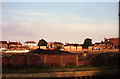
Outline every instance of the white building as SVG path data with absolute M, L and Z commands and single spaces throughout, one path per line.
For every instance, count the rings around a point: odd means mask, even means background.
M 30 47 L 35 46 L 36 46 L 36 42 L 34 41 L 27 41 L 23 44 L 30 46 Z

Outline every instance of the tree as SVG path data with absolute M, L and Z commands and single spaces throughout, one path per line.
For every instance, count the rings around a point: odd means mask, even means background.
M 83 48 L 88 48 L 88 46 L 92 46 L 92 39 L 88 38 L 87 37 L 84 41 Z
M 75 48 L 76 46 L 76 52 L 77 50 L 78 44 L 74 44 Z
M 63 47 L 61 46 L 55 46 L 57 47 L 54 49 L 59 50 Z
M 47 46 L 47 42 L 43 39 L 41 39 L 42 40 L 39 40 L 38 44 L 40 50 L 40 46 Z

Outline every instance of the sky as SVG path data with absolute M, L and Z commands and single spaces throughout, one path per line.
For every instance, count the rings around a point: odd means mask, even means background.
M 82 44 L 86 38 L 91 38 L 93 41 L 94 42 L 92 43 L 101 41 L 105 38 L 118 37 L 119 32 L 118 27 L 118 2 L 3 2 L 2 7 L 2 40 L 19 41 L 23 42 L 28 40 L 39 41 L 40 39 L 44 39 L 48 42 L 52 41 L 57 41 L 65 43 L 66 42 L 74 43 L 78 43 Z

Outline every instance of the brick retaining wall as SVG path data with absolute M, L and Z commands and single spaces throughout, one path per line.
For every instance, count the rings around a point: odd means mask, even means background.
M 2 57 L 2 66 L 5 66 L 10 65 L 14 67 L 14 66 L 18 67 L 18 66 L 22 67 L 20 66 L 78 66 L 78 55 L 39 55 L 36 54 L 32 55 L 17 55 L 9 57 Z

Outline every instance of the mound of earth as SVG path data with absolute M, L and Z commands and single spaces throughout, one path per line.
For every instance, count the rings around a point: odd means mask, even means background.
M 70 54 L 74 54 L 67 51 L 54 50 L 45 50 L 41 49 L 37 49 L 32 51 L 29 53 L 34 54 L 41 54 L 54 55 L 65 55 L 68 54 L 66 55 Z

